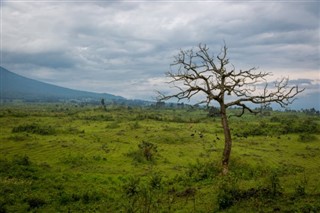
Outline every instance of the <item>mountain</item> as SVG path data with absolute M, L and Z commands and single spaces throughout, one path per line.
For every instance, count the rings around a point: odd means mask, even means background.
M 116 96 L 111 94 L 105 93 L 98 93 L 82 91 L 65 88 L 42 82 L 24 77 L 11 72 L 4 68 L 0 66 L 0 97 L 1 101 L 6 100 L 11 100 L 18 99 L 26 101 L 51 101 L 72 100 L 70 99 L 82 101 L 89 100 L 89 101 L 100 100 L 103 98 L 107 101 L 125 101 L 126 99 L 120 96 Z

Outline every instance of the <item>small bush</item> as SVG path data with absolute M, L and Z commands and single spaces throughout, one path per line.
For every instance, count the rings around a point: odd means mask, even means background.
M 31 163 L 29 157 L 27 155 L 21 156 L 16 155 L 13 160 L 13 163 L 18 165 L 25 166 L 29 166 Z
M 38 125 L 39 124 L 27 124 L 23 125 L 20 125 L 12 129 L 12 133 L 26 132 L 35 134 L 44 135 L 51 135 L 55 133 L 56 132 L 54 128 L 50 126 L 46 126 L 46 127 Z
M 319 133 L 319 127 L 318 123 L 311 118 L 306 118 L 308 119 L 305 119 L 299 122 L 298 128 L 298 132 L 311 133 Z
M 149 184 L 150 184 L 151 189 L 161 189 L 162 187 L 162 175 L 159 174 L 159 173 L 155 173 L 151 176 L 150 180 Z
M 26 133 L 22 135 L 11 135 L 7 138 L 10 140 L 17 141 L 21 142 L 19 141 L 25 141 L 29 139 L 29 135 Z
M 65 205 L 69 203 L 70 202 L 72 202 L 72 200 L 71 196 L 70 196 L 66 193 L 65 192 L 61 192 L 59 195 L 58 199 L 61 205 Z
M 135 151 L 129 153 L 126 155 L 132 157 L 135 161 L 141 163 L 145 161 L 153 162 L 155 158 L 155 156 L 157 152 L 157 146 L 154 144 L 150 142 L 148 142 L 142 141 L 138 146 L 139 149 Z
M 6 207 L 4 202 L 0 201 L 0 213 L 6 213 L 7 211 Z
M 109 124 L 108 124 L 106 128 L 111 129 L 115 129 L 120 127 L 119 122 L 115 121 L 113 122 Z
M 82 166 L 88 164 L 90 161 L 90 159 L 89 159 L 85 156 L 81 154 L 70 154 L 66 156 L 65 156 L 60 159 L 61 162 L 67 165 L 69 165 L 73 168 Z
M 27 198 L 26 200 L 29 205 L 29 210 L 31 209 L 38 208 L 46 204 L 46 201 L 43 199 L 39 197 L 29 197 L 31 198 Z
M 38 179 L 37 173 L 38 169 L 35 165 L 34 166 L 27 155 L 22 156 L 18 155 L 15 155 L 12 160 L 2 159 L 0 159 L 0 176 L 2 176 L 10 178 L 17 178 L 34 179 Z
M 95 115 L 91 116 L 87 116 L 81 117 L 81 119 L 93 121 L 114 121 L 114 119 L 112 115 Z
M 213 178 L 213 177 L 217 176 L 220 172 L 220 168 L 211 162 L 201 162 L 197 161 L 197 163 L 189 165 L 189 167 L 187 171 L 187 176 L 191 178 L 195 181 L 200 181 Z
M 134 121 L 136 122 L 130 124 L 130 127 L 132 130 L 139 129 L 141 126 L 138 121 Z
M 248 164 L 243 162 L 242 160 L 238 158 L 234 158 L 232 161 L 232 163 L 230 165 L 230 170 L 238 177 L 245 180 L 249 180 L 260 177 L 261 176 L 265 174 L 265 172 L 262 168 L 258 166 L 254 167 Z
M 99 193 L 95 192 L 94 192 L 86 191 L 88 192 L 84 192 L 82 195 L 81 199 L 83 203 L 87 204 L 91 202 L 95 202 L 100 200 L 101 199 L 101 195 Z
M 66 130 L 67 133 L 69 134 L 73 134 L 77 135 L 80 134 L 84 134 L 85 132 L 85 130 L 79 130 L 78 128 L 74 127 L 68 127 Z
M 157 152 L 157 146 L 154 144 L 150 142 L 148 142 L 142 141 L 138 146 L 140 150 L 143 154 L 143 155 L 147 161 L 149 161 L 153 160 L 154 156 Z
M 271 176 L 270 174 L 268 188 L 270 192 L 270 194 L 273 198 L 274 197 L 278 196 L 282 194 L 282 188 L 280 184 L 280 180 L 277 172 L 276 171 L 272 171 Z
M 126 181 L 126 183 L 122 186 L 125 196 L 131 198 L 129 197 L 133 197 L 137 195 L 140 191 L 140 178 L 134 177 L 129 177 Z
M 298 140 L 301 142 L 311 142 L 316 140 L 317 138 L 317 137 L 309 133 L 302 133 L 301 135 L 300 133 Z
M 219 210 L 224 210 L 230 207 L 235 204 L 235 203 L 240 196 L 241 193 L 238 187 L 237 181 L 238 181 L 236 177 L 231 174 L 230 174 L 227 176 L 223 177 L 222 181 L 219 184 L 217 200 L 217 205 L 218 203 Z
M 295 191 L 295 197 L 305 196 L 306 194 L 306 188 L 308 181 L 305 175 L 304 177 L 301 181 L 300 179 L 300 182 L 296 184 Z

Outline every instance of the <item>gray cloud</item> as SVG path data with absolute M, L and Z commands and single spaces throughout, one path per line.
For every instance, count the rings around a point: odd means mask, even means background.
M 164 72 L 168 70 L 174 56 L 180 48 L 184 49 L 196 46 L 200 43 L 206 43 L 214 53 L 218 53 L 225 40 L 229 48 L 230 61 L 239 69 L 244 69 L 256 66 L 263 70 L 273 72 L 277 76 L 287 75 L 301 83 L 298 79 L 306 78 L 311 79 L 320 79 L 318 72 L 320 67 L 319 32 L 319 2 L 315 1 L 301 2 L 258 2 L 254 1 L 242 2 L 194 2 L 176 1 L 172 2 L 150 1 L 132 2 L 122 1 L 100 2 L 90 1 L 24 2 L 4 1 L 2 5 L 2 66 L 25 76 L 76 89 L 89 90 L 100 92 L 108 92 L 132 98 L 145 98 L 150 99 L 151 91 L 158 88 L 168 92 L 168 85 L 159 82 L 164 80 Z

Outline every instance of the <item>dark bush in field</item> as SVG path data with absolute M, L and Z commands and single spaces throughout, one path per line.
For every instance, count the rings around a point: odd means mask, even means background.
M 186 173 L 188 177 L 195 181 L 200 181 L 208 179 L 211 179 L 218 175 L 220 172 L 220 167 L 217 165 L 211 162 L 204 162 L 204 163 L 197 161 L 198 162 L 194 164 L 190 164 L 188 169 Z
M 235 158 L 231 163 L 230 167 L 231 167 L 232 170 L 234 175 L 241 179 L 246 180 L 250 180 L 259 178 L 265 176 L 268 172 L 268 168 L 259 165 L 255 166 L 252 166 L 248 164 L 245 163 L 239 159 Z
M 224 210 L 229 208 L 239 202 L 246 200 L 253 199 L 257 199 L 261 201 L 265 200 L 274 199 L 278 199 L 281 197 L 283 188 L 281 187 L 279 177 L 276 171 L 271 170 L 267 178 L 265 186 L 259 186 L 256 188 L 245 189 L 245 190 L 239 188 L 239 183 L 238 185 L 239 177 L 235 174 L 231 174 L 228 176 L 222 177 L 218 183 L 219 184 L 218 191 L 217 199 L 217 203 L 219 210 Z
M 222 177 L 222 178 L 218 184 L 219 184 L 218 190 L 217 201 L 218 206 L 219 210 L 223 210 L 228 208 L 235 204 L 236 201 L 240 194 L 240 192 L 238 184 L 238 179 L 234 176 L 231 173 L 230 175 Z
M 24 156 L 15 155 L 12 160 L 2 159 L 0 161 L 0 177 L 3 176 L 11 178 L 19 178 L 32 179 L 36 179 L 38 178 L 37 173 L 38 170 L 36 166 L 32 165 L 32 164 L 28 156 L 24 155 Z
M 157 146 L 154 144 L 150 142 L 148 142 L 142 141 L 138 146 L 140 150 L 143 154 L 143 155 L 147 161 L 149 161 L 153 160 L 155 155 L 156 155 L 157 151 Z
M 66 165 L 68 165 L 72 168 L 80 167 L 86 165 L 90 162 L 90 159 L 85 156 L 86 155 L 80 154 L 71 154 L 71 153 L 61 158 L 60 161 L 61 162 Z
M 106 128 L 111 129 L 115 129 L 120 127 L 120 126 L 119 122 L 115 121 L 111 123 L 106 126 Z
M 300 117 L 292 115 L 293 116 L 273 116 L 269 121 L 264 119 L 263 119 L 256 123 L 248 123 L 244 126 L 242 123 L 238 123 L 232 124 L 234 131 L 234 136 L 241 137 L 256 136 L 279 135 L 284 134 L 299 133 L 303 133 L 316 134 L 320 132 L 320 128 L 318 123 L 314 120 L 310 118 Z
M 58 200 L 61 205 L 68 205 L 69 203 L 80 202 L 80 201 L 85 204 L 93 203 L 98 201 L 102 199 L 103 195 L 102 196 L 101 192 L 92 191 L 88 191 L 73 193 L 67 193 L 62 191 L 59 194 Z
M 53 127 L 49 126 L 41 126 L 37 124 L 34 123 L 32 124 L 19 125 L 19 126 L 13 128 L 12 131 L 14 133 L 22 132 L 26 132 L 35 134 L 44 135 L 51 135 L 55 133 L 56 131 Z
M 31 163 L 28 156 L 26 155 L 22 156 L 15 156 L 14 160 L 13 158 L 13 163 L 16 163 L 14 164 L 25 166 L 29 166 Z
M 163 177 L 162 175 L 158 173 L 154 173 L 154 175 L 153 173 L 150 179 L 149 184 L 152 190 L 153 189 L 161 189 L 163 186 L 163 180 L 162 182 Z
M 156 145 L 150 142 L 142 141 L 138 146 L 139 149 L 128 153 L 127 156 L 128 156 L 132 157 L 135 161 L 141 163 L 145 161 L 153 162 L 155 159 L 156 154 L 158 150 Z
M 0 200 L 0 213 L 4 213 L 8 212 L 6 206 L 4 205 L 6 205 L 4 201 Z
M 30 197 L 26 199 L 26 201 L 29 205 L 29 210 L 36 208 L 38 208 L 46 204 L 46 202 L 43 198 L 37 197 Z
M 80 118 L 84 120 L 97 121 L 114 121 L 114 119 L 112 115 L 104 114 L 100 115 L 98 115 L 86 116 Z
M 233 128 L 235 129 L 234 134 L 235 136 L 240 137 L 257 136 L 273 134 L 272 132 L 273 130 L 272 126 L 268 125 L 266 122 L 262 121 L 261 120 L 258 124 L 252 123 L 244 125 L 242 124 L 238 124 Z
M 290 115 L 292 116 L 288 116 L 280 117 L 278 122 L 280 124 L 278 128 L 280 133 L 286 134 L 291 133 L 318 133 L 320 132 L 320 128 L 318 123 L 312 118 L 307 118 L 303 117 L 301 118 L 295 115 Z
M 300 133 L 298 140 L 301 142 L 311 142 L 316 140 L 318 138 L 314 135 L 309 133 L 302 133 L 301 135 Z
M 139 129 L 141 126 L 138 121 L 134 121 L 136 122 L 130 124 L 131 131 L 132 130 Z
M 122 185 L 123 195 L 123 207 L 126 212 L 168 212 L 163 210 L 167 208 L 166 207 L 170 209 L 171 202 L 167 203 L 168 202 L 167 198 L 168 198 L 164 192 L 164 188 L 166 185 L 163 180 L 163 176 L 158 173 L 152 173 L 148 178 L 143 180 L 138 177 L 132 176 L 124 180 L 124 184 Z
M 283 188 L 282 187 L 280 184 L 280 181 L 279 176 L 277 171 L 272 171 L 269 177 L 269 180 L 267 181 L 268 187 L 268 191 L 270 191 L 270 195 L 273 197 L 275 197 L 281 195 L 282 193 Z
M 133 178 L 132 176 L 125 180 L 125 184 L 123 184 L 122 188 L 123 188 L 125 196 L 129 197 L 133 197 L 137 195 L 140 191 L 140 178 L 134 177 Z

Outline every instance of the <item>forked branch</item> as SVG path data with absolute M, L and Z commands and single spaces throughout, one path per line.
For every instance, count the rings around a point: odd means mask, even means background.
M 250 104 L 263 104 L 276 103 L 283 107 L 287 106 L 293 102 L 298 94 L 304 91 L 296 85 L 290 86 L 288 78 L 283 78 L 275 82 L 271 89 L 265 78 L 271 75 L 271 73 L 265 72 L 257 72 L 257 68 L 254 67 L 247 70 L 242 70 L 236 71 L 234 65 L 229 65 L 229 60 L 227 56 L 227 52 L 228 48 L 224 45 L 219 55 L 215 57 L 209 53 L 209 48 L 205 45 L 199 44 L 198 49 L 184 50 L 180 50 L 180 53 L 176 56 L 173 64 L 171 64 L 171 70 L 165 74 L 170 79 L 169 83 L 173 84 L 178 90 L 177 94 L 169 95 L 165 95 L 159 92 L 158 100 L 167 100 L 175 97 L 179 101 L 185 99 L 189 100 L 198 94 L 202 94 L 203 99 L 198 102 L 209 105 L 212 101 L 216 101 L 225 108 L 233 106 L 239 106 L 242 110 L 241 116 L 246 110 L 252 113 L 258 113 L 249 106 Z M 232 96 L 231 101 L 227 102 L 224 95 Z

